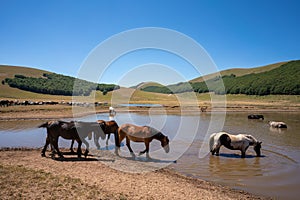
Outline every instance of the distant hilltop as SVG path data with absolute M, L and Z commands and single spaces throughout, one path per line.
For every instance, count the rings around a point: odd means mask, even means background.
M 142 87 L 141 90 L 149 92 L 164 93 L 168 94 L 177 93 L 191 92 L 193 91 L 199 93 L 213 92 L 217 94 L 235 94 L 258 95 L 280 94 L 281 95 L 300 95 L 300 60 L 295 60 L 297 61 L 281 62 L 266 66 L 247 69 L 229 69 L 220 72 L 221 76 L 217 73 L 211 74 L 191 80 L 192 81 L 165 86 L 160 86 L 153 84 L 146 87 Z M 205 83 L 203 79 L 207 80 Z
M 281 95 L 300 95 L 300 60 L 294 60 L 296 61 L 282 62 L 260 67 L 245 69 L 241 68 L 229 69 L 217 73 L 211 74 L 188 81 L 165 86 L 158 83 L 150 82 L 143 82 L 131 88 L 137 90 L 146 92 L 169 94 L 189 92 L 203 93 L 212 92 L 216 94 L 235 94 L 258 95 L 280 94 Z M 0 65 L 0 98 L 15 98 L 24 99 L 32 97 L 36 94 L 48 95 L 47 97 L 43 96 L 35 97 L 42 99 L 51 99 L 51 96 L 86 96 L 91 95 L 93 91 L 98 91 L 97 96 L 101 91 L 101 95 L 105 95 L 109 92 L 120 88 L 120 86 L 113 84 L 102 84 L 94 83 L 72 77 L 32 68 L 14 66 Z M 74 89 L 74 82 L 79 83 L 80 87 Z M 203 80 L 207 80 L 205 83 Z M 109 99 L 109 97 L 103 99 Z
M 71 95 L 80 96 L 89 96 L 92 91 L 96 90 L 101 91 L 104 95 L 108 92 L 120 88 L 118 85 L 112 84 L 98 84 L 68 76 L 63 75 L 31 68 L 20 67 L 10 66 L 0 66 L 0 75 L 2 85 L 9 85 L 10 87 L 32 92 L 45 94 L 58 95 L 73 96 Z M 74 87 L 74 83 L 75 83 L 81 87 Z

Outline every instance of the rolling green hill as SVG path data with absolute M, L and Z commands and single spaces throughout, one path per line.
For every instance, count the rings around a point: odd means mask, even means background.
M 199 78 L 200 82 L 195 82 L 195 78 L 192 82 L 179 83 L 175 85 L 164 86 L 158 87 L 152 86 L 143 88 L 142 90 L 150 92 L 171 93 L 177 93 L 188 92 L 193 91 L 198 93 L 213 92 L 217 94 L 236 94 L 259 95 L 279 94 L 290 95 L 300 95 L 300 60 L 282 63 L 279 63 L 256 69 L 250 69 L 245 76 L 240 74 L 247 72 L 243 70 L 226 70 L 226 73 L 233 72 L 239 72 L 238 75 L 234 74 L 219 76 L 208 75 L 212 77 L 205 82 L 200 81 L 204 79 Z M 222 87 L 222 81 L 224 84 L 225 88 Z
M 45 71 L 31 68 L 10 66 L 0 66 L 0 76 L 2 93 L 5 92 L 9 92 L 10 88 L 18 88 L 18 89 L 36 93 L 48 94 L 53 95 L 59 95 L 70 96 L 74 95 L 79 96 L 86 96 L 90 95 L 93 90 L 101 91 L 104 95 L 108 92 L 119 88 L 119 86 L 112 84 L 98 84 L 79 79 L 73 78 L 75 77 L 66 76 Z M 74 87 L 75 82 L 79 87 Z
M 254 73 L 260 73 L 272 70 L 273 69 L 277 68 L 286 63 L 288 62 L 278 62 L 280 63 L 276 63 L 264 66 L 252 68 L 234 68 L 221 71 L 220 72 L 221 76 L 224 76 L 233 74 L 237 76 L 241 76 Z M 213 74 L 204 75 L 206 76 L 196 78 L 189 81 L 190 82 L 203 82 L 205 78 L 205 80 L 207 80 L 211 79 L 217 76 L 219 76 L 219 73 L 211 73 Z
M 130 87 L 131 88 L 135 89 L 139 89 L 142 90 L 144 88 L 152 86 L 158 86 L 159 87 L 164 85 L 154 82 L 142 82 L 138 84 L 138 85 Z

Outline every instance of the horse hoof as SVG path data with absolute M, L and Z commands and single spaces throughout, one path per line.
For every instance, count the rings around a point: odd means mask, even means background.
M 136 157 L 134 153 L 132 152 L 130 152 L 130 154 L 132 157 Z
M 45 153 L 42 153 L 41 155 L 42 157 L 46 157 Z

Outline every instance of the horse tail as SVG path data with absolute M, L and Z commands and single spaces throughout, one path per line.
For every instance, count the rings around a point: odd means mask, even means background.
M 217 133 L 213 133 L 210 137 L 209 139 L 210 153 L 213 149 L 214 143 L 215 141 L 214 140 L 215 138 L 213 137 L 215 137 Z
M 48 126 L 48 122 L 46 122 L 38 126 L 38 128 L 47 128 Z

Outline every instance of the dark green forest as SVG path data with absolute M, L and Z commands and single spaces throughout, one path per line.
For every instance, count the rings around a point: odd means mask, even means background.
M 5 81 L 10 87 L 18 88 L 24 90 L 39 93 L 57 95 L 63 95 L 72 96 L 70 95 L 79 96 L 88 96 L 94 90 L 98 90 L 105 94 L 110 91 L 121 88 L 117 85 L 111 84 L 98 84 L 79 79 L 72 77 L 53 73 L 49 74 L 44 73 L 42 77 L 38 78 L 28 77 L 16 74 L 14 78 L 6 78 Z M 73 86 L 75 82 L 76 87 Z
M 279 67 L 269 71 L 255 74 L 250 74 L 238 77 L 233 74 L 220 77 L 216 77 L 205 82 L 201 82 L 191 83 L 187 82 L 174 85 L 164 86 L 152 86 L 141 89 L 150 92 L 157 92 L 170 94 L 171 93 L 178 93 L 192 91 L 199 93 L 214 92 L 217 94 L 235 94 L 258 95 L 268 95 L 272 94 L 289 95 L 300 95 L 300 60 L 296 61 L 292 61 L 282 65 Z M 224 84 L 224 87 L 222 87 L 222 80 Z

